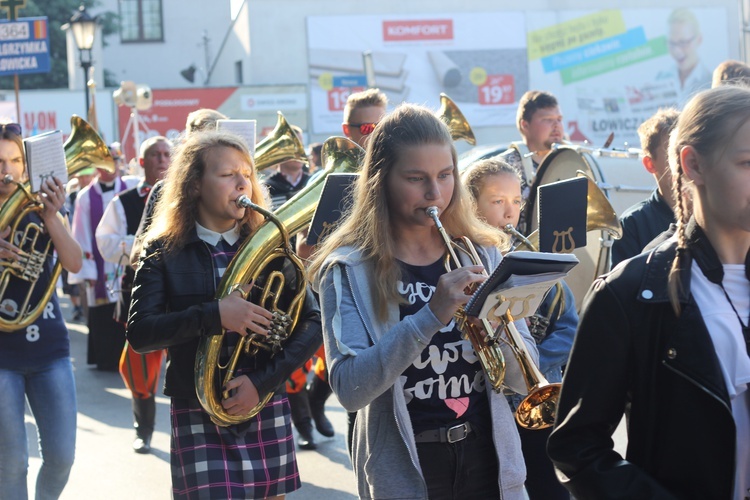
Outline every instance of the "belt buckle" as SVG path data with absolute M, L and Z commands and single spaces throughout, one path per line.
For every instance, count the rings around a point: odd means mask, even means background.
M 466 438 L 469 432 L 467 424 L 465 423 L 448 428 L 446 432 L 446 439 L 448 443 L 454 443 L 462 440 Z

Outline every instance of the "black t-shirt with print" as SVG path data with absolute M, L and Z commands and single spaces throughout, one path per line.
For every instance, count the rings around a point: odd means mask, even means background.
M 489 404 L 486 394 L 486 380 L 479 361 L 469 341 L 462 338 L 453 319 L 449 325 L 433 336 L 430 343 L 413 363 L 403 374 L 406 401 L 415 434 L 425 431 L 468 421 L 477 427 L 486 428 L 489 422 Z M 431 298 L 440 276 L 446 272 L 442 258 L 435 263 L 425 266 L 417 266 L 401 263 L 402 279 L 398 282 L 399 294 L 409 303 L 400 305 L 400 319 L 418 312 Z

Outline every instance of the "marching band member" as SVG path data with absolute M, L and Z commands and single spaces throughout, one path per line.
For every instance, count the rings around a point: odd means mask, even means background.
M 119 281 L 119 303 L 115 312 L 117 322 L 126 323 L 131 296 L 134 271 L 130 264 L 130 256 L 133 242 L 145 205 L 148 194 L 155 183 L 163 178 L 169 168 L 172 144 L 165 136 L 153 136 L 144 141 L 140 146 L 139 162 L 145 175 L 135 187 L 124 191 L 113 198 L 106 208 L 95 233 L 97 245 L 104 260 L 122 268 L 122 275 L 114 277 Z M 142 354 L 136 353 L 126 341 L 119 362 L 119 372 L 127 388 L 131 391 L 134 422 L 136 433 L 132 446 L 136 453 L 144 454 L 150 452 L 150 443 L 155 426 L 156 406 L 155 398 L 157 385 L 163 360 L 163 350 Z
M 522 193 L 524 201 L 529 197 L 530 189 L 539 166 L 551 150 L 553 144 L 562 142 L 564 138 L 563 118 L 556 97 L 549 92 L 534 90 L 530 90 L 523 94 L 519 102 L 516 118 L 517 128 L 522 138 L 522 143 L 510 148 L 499 155 L 499 159 L 509 164 L 520 173 Z M 517 229 L 523 234 L 527 234 L 528 230 L 522 213 Z M 527 148 L 529 153 L 522 154 Z
M 578 320 L 573 293 L 564 281 L 560 281 L 562 288 L 562 299 L 556 297 L 556 286 L 549 291 L 536 313 L 526 320 L 539 351 L 539 368 L 549 383 L 558 383 L 562 381 L 562 369 L 567 362 L 574 338 Z M 518 172 L 505 162 L 495 159 L 487 159 L 472 164 L 462 175 L 462 179 L 473 197 L 478 215 L 493 226 L 502 229 L 508 224 L 517 226 L 523 205 L 520 178 Z M 518 426 L 527 473 L 526 488 L 531 500 L 540 499 L 549 500 L 570 498 L 569 493 L 557 480 L 552 464 L 546 453 L 546 443 L 552 428 L 530 430 Z M 517 408 L 523 398 L 517 394 L 508 398 L 513 409 Z
M 669 143 L 669 155 L 678 228 L 675 236 L 651 251 L 631 258 L 594 282 L 583 305 L 580 324 L 564 380 L 555 427 L 547 446 L 563 485 L 578 499 L 623 498 L 684 498 L 741 499 L 750 496 L 750 335 L 747 328 L 750 310 L 750 148 L 750 90 L 739 86 L 723 86 L 697 94 L 683 109 Z M 613 448 L 611 436 L 629 405 L 627 454 L 623 458 Z M 694 216 L 686 222 L 683 186 L 691 191 Z
M 39 445 L 42 464 L 36 482 L 36 498 L 58 498 L 67 483 L 75 452 L 77 404 L 68 333 L 58 302 L 57 294 L 53 293 L 41 316 L 26 328 L 11 332 L 0 332 L 0 498 L 27 499 L 28 458 L 26 426 L 24 421 L 25 403 L 27 399 L 39 433 Z M 79 271 L 82 264 L 81 248 L 58 216 L 66 200 L 65 187 L 55 178 L 43 181 L 40 192 L 43 209 L 25 216 L 16 234 L 10 235 L 7 227 L 0 242 L 0 259 L 11 262 L 21 260 L 19 245 L 24 226 L 31 222 L 44 225 L 44 232 L 36 244 L 35 249 L 44 248 L 50 240 L 64 269 L 73 272 Z M 20 124 L 2 124 L 0 128 L 0 173 L 3 177 L 10 176 L 14 181 L 23 182 L 27 179 Z M 28 288 L 14 285 L 17 281 L 11 280 L 0 306 L 0 314 L 7 319 L 15 319 Z M 51 251 L 45 260 L 43 272 L 37 280 L 29 303 L 33 308 L 42 300 L 42 295 L 49 287 L 54 263 Z M 0 204 L 4 204 L 17 189 L 15 183 L 0 183 Z
M 233 134 L 218 132 L 204 132 L 190 135 L 179 148 L 165 179 L 163 193 L 150 227 L 144 238 L 144 246 L 135 278 L 128 328 L 128 341 L 138 353 L 168 348 L 165 394 L 171 397 L 171 462 L 173 494 L 175 498 L 278 498 L 300 487 L 288 403 L 282 387 L 290 374 L 312 356 L 321 344 L 319 311 L 310 290 L 295 330 L 282 351 L 271 358 L 264 354 L 242 358 L 237 376 L 224 386 L 232 395 L 221 404 L 232 415 L 248 413 L 270 391 L 279 391 L 257 415 L 244 423 L 227 427 L 214 425 L 196 397 L 195 376 L 196 353 L 201 336 L 221 334 L 226 328 L 229 344 L 248 331 L 265 335 L 271 322 L 271 313 L 243 298 L 251 284 L 217 301 L 215 292 L 221 276 L 240 245 L 263 222 L 263 216 L 255 211 L 238 207 L 235 202 L 240 195 L 247 195 L 256 205 L 267 206 L 249 152 L 243 140 Z
M 322 244 L 309 268 L 320 294 L 324 326 L 324 338 L 330 384 L 347 411 L 357 411 L 352 458 L 361 498 L 523 498 L 525 471 L 517 430 L 505 397 L 488 389 L 480 362 L 455 325 L 454 313 L 467 302 L 465 286 L 485 280 L 481 265 L 469 266 L 446 272 L 444 267 L 445 245 L 426 209 L 437 205 L 445 228 L 454 235 L 466 235 L 477 244 L 485 268 L 491 270 L 502 260 L 497 246 L 505 241 L 504 235 L 476 219 L 458 176 L 456 153 L 447 127 L 428 109 L 404 104 L 374 127 L 350 216 Z M 508 348 L 505 383 L 521 393 L 526 390 L 520 370 Z M 537 352 L 525 324 L 517 323 L 530 352 Z
M 640 202 L 629 208 L 619 217 L 622 228 L 622 237 L 612 241 L 610 260 L 612 269 L 622 261 L 641 253 L 650 242 L 675 223 L 674 210 L 675 201 L 672 195 L 672 180 L 667 158 L 670 133 L 674 129 L 679 113 L 675 108 L 661 109 L 639 126 L 638 133 L 643 153 L 641 160 L 644 167 L 653 177 L 657 186 L 649 198 Z

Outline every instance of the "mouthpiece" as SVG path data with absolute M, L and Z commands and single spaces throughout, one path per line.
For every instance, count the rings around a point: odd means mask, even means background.
M 12 175 L 8 174 L 3 177 L 2 182 L 4 184 L 10 184 L 13 182 L 13 178 Z
M 436 206 L 432 206 L 425 209 L 428 216 L 432 218 L 436 218 L 439 214 L 439 210 Z
M 247 195 L 240 195 L 235 202 L 238 207 L 241 208 L 254 208 L 254 204 Z

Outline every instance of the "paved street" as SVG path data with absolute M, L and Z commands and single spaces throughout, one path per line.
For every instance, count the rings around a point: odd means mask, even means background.
M 163 396 L 157 398 L 157 428 L 152 441 L 152 455 L 138 455 L 132 451 L 131 445 L 134 435 L 130 397 L 118 373 L 99 371 L 85 363 L 86 353 L 87 329 L 84 325 L 68 322 L 78 397 L 78 426 L 76 459 L 69 482 L 61 497 L 65 500 L 97 499 L 120 500 L 130 499 L 147 500 L 170 499 L 169 442 L 169 399 Z M 318 451 L 298 451 L 297 456 L 304 487 L 287 497 L 294 500 L 321 499 L 341 500 L 355 498 L 356 486 L 346 450 L 344 434 L 346 427 L 346 414 L 333 395 L 328 402 L 327 413 L 338 433 L 331 439 L 315 434 L 320 441 Z M 41 461 L 35 442 L 30 445 L 30 465 L 29 478 L 30 498 L 34 497 L 34 484 Z M 27 432 L 31 441 L 36 441 L 36 430 L 31 416 L 27 414 Z M 68 301 L 61 298 L 61 307 L 66 318 L 70 318 L 71 312 Z

